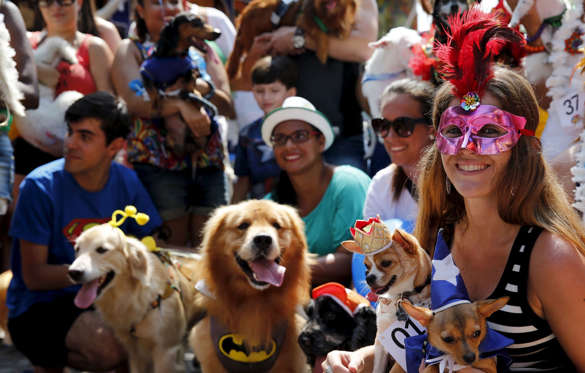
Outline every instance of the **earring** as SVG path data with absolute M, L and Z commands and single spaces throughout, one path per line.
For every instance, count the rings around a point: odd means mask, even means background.
M 434 134 L 430 134 L 429 136 L 429 140 L 432 141 L 436 140 L 435 139 L 435 135 Z
M 446 177 L 445 182 L 445 187 L 447 194 L 450 194 L 451 192 L 451 183 L 448 178 L 449 177 Z

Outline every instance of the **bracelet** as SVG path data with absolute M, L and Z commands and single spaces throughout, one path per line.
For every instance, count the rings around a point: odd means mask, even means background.
M 545 51 L 545 47 L 544 45 L 536 46 L 531 46 L 527 44 L 524 47 L 527 54 L 532 54 L 539 53 Z
M 213 83 L 212 82 L 205 79 L 204 80 L 208 85 L 209 86 L 209 90 L 203 97 L 208 100 L 212 98 L 214 96 L 215 92 L 215 88 Z

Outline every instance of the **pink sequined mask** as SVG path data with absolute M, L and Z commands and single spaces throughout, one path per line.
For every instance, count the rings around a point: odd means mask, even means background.
M 455 155 L 461 149 L 468 149 L 479 154 L 486 155 L 496 154 L 509 150 L 515 146 L 521 135 L 534 136 L 534 131 L 525 130 L 526 118 L 512 114 L 492 105 L 479 105 L 474 111 L 465 111 L 460 105 L 449 107 L 441 116 L 436 144 L 440 152 L 444 154 Z

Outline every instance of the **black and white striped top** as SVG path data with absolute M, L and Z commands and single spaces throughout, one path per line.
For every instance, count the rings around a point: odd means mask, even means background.
M 522 226 L 515 240 L 503 274 L 496 288 L 489 298 L 496 298 L 509 295 L 510 300 L 507 305 L 488 318 L 488 325 L 493 329 L 516 341 L 506 349 L 513 362 L 510 368 L 511 372 L 574 372 L 575 369 L 552 332 L 547 322 L 534 313 L 527 300 L 527 288 L 530 257 L 534 243 L 542 231 L 542 227 Z

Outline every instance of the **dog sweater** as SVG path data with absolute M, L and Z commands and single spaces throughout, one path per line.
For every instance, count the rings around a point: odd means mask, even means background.
M 533 246 L 541 232 L 542 228 L 531 226 L 522 226 L 515 240 L 502 276 L 495 290 L 488 298 L 493 299 L 508 295 L 510 299 L 505 307 L 497 311 L 488 318 L 488 325 L 495 330 L 514 340 L 514 344 L 508 346 L 506 350 L 513 362 L 508 370 L 513 371 L 575 372 L 575 368 L 569 360 L 547 322 L 534 313 L 527 300 L 528 275 L 530 258 Z
M 76 56 L 78 60 L 78 64 L 70 64 L 62 60 L 57 66 L 59 73 L 59 79 L 55 91 L 55 98 L 62 92 L 71 90 L 79 92 L 86 95 L 97 91 L 97 86 L 91 73 L 90 67 L 89 48 L 89 42 L 92 35 L 88 34 L 84 34 L 83 39 L 76 53 Z M 33 49 L 36 49 L 46 36 L 46 32 L 33 32 L 29 34 L 29 40 Z

